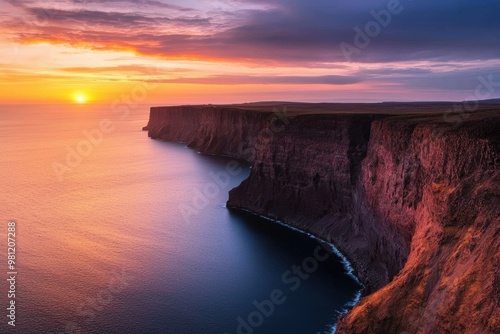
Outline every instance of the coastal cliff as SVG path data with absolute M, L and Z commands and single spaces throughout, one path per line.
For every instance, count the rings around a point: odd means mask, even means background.
M 217 154 L 243 159 L 252 163 L 251 176 L 229 194 L 228 208 L 246 210 L 278 220 L 316 235 L 335 244 L 353 264 L 357 275 L 366 287 L 366 295 L 338 324 L 338 333 L 494 333 L 500 331 L 500 314 L 498 310 L 500 295 L 500 109 L 490 107 L 478 110 L 455 122 L 445 121 L 443 115 L 449 106 L 445 105 L 429 110 L 418 105 L 408 106 L 379 104 L 367 106 L 342 105 L 328 106 L 310 106 L 311 113 L 304 112 L 308 105 L 295 106 L 288 115 L 253 106 L 193 106 L 152 108 L 148 129 L 151 138 L 185 142 L 204 153 Z M 411 116 L 395 116 L 403 110 L 416 112 Z
M 261 129 L 266 127 L 265 123 L 270 113 L 259 113 L 231 108 L 218 108 L 210 106 L 186 107 L 157 107 L 151 108 L 149 124 L 145 128 L 152 139 L 158 139 L 188 143 L 190 147 L 207 154 L 221 155 L 251 161 L 248 154 L 243 146 L 247 139 L 255 136 Z

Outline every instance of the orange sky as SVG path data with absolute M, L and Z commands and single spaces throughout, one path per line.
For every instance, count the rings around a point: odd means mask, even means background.
M 328 5 L 311 7 L 295 1 L 206 1 L 135 1 L 120 0 L 22 1 L 0 0 L 0 28 L 3 32 L 0 38 L 0 103 L 55 103 L 76 102 L 79 97 L 87 102 L 106 103 L 132 96 L 134 102 L 151 104 L 222 103 L 274 100 L 301 101 L 339 101 L 430 100 L 463 99 L 467 93 L 474 90 L 477 73 L 487 73 L 500 64 L 499 58 L 483 59 L 466 58 L 459 60 L 397 56 L 401 58 L 392 60 L 376 44 L 360 53 L 361 58 L 347 61 L 336 43 L 330 44 L 329 40 L 346 41 L 355 33 L 347 22 L 348 29 L 330 25 L 330 21 L 343 10 L 353 12 L 353 8 L 338 9 Z M 321 16 L 323 12 L 331 11 L 332 18 Z M 462 71 L 464 76 L 456 78 L 457 71 Z
M 168 59 L 141 55 L 134 51 L 108 50 L 96 50 L 70 45 L 51 44 L 51 42 L 20 44 L 1 41 L 2 53 L 7 55 L 0 65 L 0 103 L 63 102 L 72 102 L 80 95 L 86 96 L 88 102 L 104 103 L 133 91 L 139 96 L 141 90 L 146 89 L 147 96 L 136 99 L 142 103 L 163 103 L 168 104 L 191 103 L 219 103 L 264 100 L 316 100 L 330 95 L 334 98 L 348 98 L 351 91 L 364 89 L 368 85 L 360 82 L 351 82 L 339 84 L 293 83 L 295 77 L 311 79 L 324 77 L 327 72 L 342 79 L 344 73 L 349 73 L 344 69 L 315 68 L 296 66 L 272 66 L 265 64 L 247 63 L 219 60 L 190 60 Z

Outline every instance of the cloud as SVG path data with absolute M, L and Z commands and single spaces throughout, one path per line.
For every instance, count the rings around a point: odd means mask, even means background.
M 97 67 L 69 67 L 61 68 L 60 70 L 65 72 L 76 73 L 83 73 L 87 74 L 91 73 L 95 74 L 118 73 L 122 74 L 125 73 L 132 73 L 150 75 L 154 74 L 157 75 L 162 75 L 176 73 L 181 73 L 192 72 L 193 70 L 185 68 L 169 68 L 161 69 L 161 68 L 142 65 L 118 65 L 120 66 Z
M 167 3 L 159 1 L 151 0 L 72 0 L 71 2 L 77 4 L 81 4 L 85 5 L 92 4 L 109 4 L 129 6 L 137 6 L 141 7 L 148 6 L 155 8 L 163 8 L 170 9 L 183 12 L 190 12 L 195 11 L 195 9 Z
M 62 1 L 8 0 L 17 9 L 0 16 L 0 27 L 4 35 L 20 43 L 32 43 L 45 42 L 83 47 L 95 50 L 123 50 L 150 57 L 166 59 L 183 59 L 252 64 L 264 68 L 281 66 L 324 69 L 324 74 L 341 73 L 346 75 L 288 76 L 242 75 L 238 73 L 187 78 L 182 72 L 167 71 L 157 80 L 167 83 L 228 84 L 302 84 L 347 85 L 357 83 L 388 85 L 411 90 L 463 90 L 474 89 L 478 75 L 494 73 L 500 62 L 500 21 L 496 17 L 500 10 L 500 1 L 494 0 L 401 0 L 401 13 L 392 16 L 389 24 L 381 29 L 380 34 L 371 38 L 369 45 L 352 57 L 353 63 L 347 62 L 339 46 L 341 42 L 354 45 L 355 27 L 364 30 L 367 23 L 375 20 L 371 11 L 379 12 L 387 8 L 389 0 L 327 1 L 283 0 L 218 0 L 203 2 L 187 2 L 182 6 L 177 1 L 155 0 L 78 0 Z M 81 67 L 65 68 L 62 72 L 101 74 L 106 77 L 121 73 L 133 77 L 148 73 L 146 67 L 130 65 L 95 68 Z
M 10 2 L 23 9 L 29 14 L 46 18 L 45 24 L 27 26 L 14 17 L 10 20 L 1 20 L 0 26 L 22 42 L 41 41 L 87 46 L 91 48 L 132 49 L 141 54 L 173 58 L 224 59 L 235 61 L 305 62 L 345 61 L 339 45 L 343 42 L 352 44 L 355 36 L 354 26 L 364 29 L 365 24 L 375 19 L 369 14 L 371 10 L 380 11 L 387 7 L 387 0 L 345 2 L 329 1 L 278 0 L 272 1 L 250 0 L 229 0 L 231 11 L 221 12 L 217 18 L 210 16 L 213 8 L 207 5 L 205 10 L 182 7 L 166 1 L 128 1 L 110 0 L 102 1 L 74 0 L 65 3 L 89 6 L 93 9 L 62 6 L 48 6 L 53 2 L 29 1 Z M 353 57 L 357 62 L 384 62 L 432 59 L 443 61 L 470 59 L 492 59 L 500 57 L 500 21 L 495 17 L 500 10 L 500 2 L 492 0 L 468 0 L 418 1 L 401 0 L 403 11 L 392 18 L 391 22 L 360 54 Z M 228 27 L 226 21 L 235 21 L 234 25 Z M 123 11 L 140 6 L 141 10 Z
M 120 32 L 145 28 L 155 28 L 155 25 L 190 26 L 188 27 L 199 26 L 206 26 L 210 24 L 210 20 L 206 18 L 179 16 L 174 18 L 165 16 L 163 17 L 151 15 L 116 12 L 107 12 L 103 11 L 79 9 L 75 10 L 66 10 L 35 7 L 37 8 L 24 8 L 28 13 L 46 22 L 35 28 L 43 31 L 44 28 L 50 28 L 50 24 L 63 25 L 68 25 L 71 30 L 81 30 L 83 32 L 90 27 L 97 26 L 101 28 L 106 27 L 110 30 Z M 97 29 L 94 33 L 100 33 Z
M 478 85 L 484 80 L 488 81 L 487 77 L 491 76 L 493 84 L 497 85 L 500 81 L 500 71 L 499 67 L 490 68 L 487 67 L 478 69 L 461 71 L 460 72 L 454 71 L 434 73 L 423 75 L 396 79 L 398 81 L 405 87 L 416 89 L 437 90 L 454 90 L 467 92 L 468 94 L 473 93 Z M 392 78 L 393 82 L 395 78 Z
M 215 76 L 188 78 L 180 78 L 156 80 L 154 82 L 169 83 L 178 83 L 201 84 L 222 84 L 226 85 L 243 84 L 285 84 L 308 85 L 312 84 L 333 85 L 347 85 L 361 82 L 361 79 L 355 77 L 334 75 L 316 76 L 259 76 L 237 75 L 215 75 Z

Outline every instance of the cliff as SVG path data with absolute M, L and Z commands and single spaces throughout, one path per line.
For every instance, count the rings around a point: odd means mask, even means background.
M 201 106 L 195 107 L 181 106 L 179 107 L 161 107 L 151 108 L 149 123 L 145 128 L 152 139 L 158 139 L 188 143 L 189 146 L 207 154 L 222 155 L 250 161 L 252 160 L 246 150 L 245 144 L 247 139 L 253 137 L 263 128 L 270 113 L 259 113 L 232 108 L 218 108 L 210 106 Z
M 250 177 L 230 192 L 228 207 L 247 210 L 276 219 L 310 232 L 334 243 L 351 261 L 360 279 L 367 287 L 367 295 L 339 323 L 337 333 L 495 333 L 500 331 L 500 314 L 497 307 L 500 297 L 500 219 L 500 108 L 489 106 L 459 118 L 443 117 L 451 106 L 444 104 L 438 106 L 382 104 L 378 105 L 311 105 L 314 114 L 306 114 L 307 105 L 293 105 L 290 113 L 274 112 L 259 106 L 220 106 L 152 108 L 148 131 L 152 138 L 181 141 L 205 153 L 225 155 L 253 162 Z M 409 111 L 419 111 L 411 116 L 394 116 Z

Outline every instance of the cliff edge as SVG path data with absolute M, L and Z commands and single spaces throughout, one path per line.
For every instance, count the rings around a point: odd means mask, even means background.
M 217 154 L 243 159 L 252 163 L 251 175 L 229 194 L 228 208 L 247 210 L 276 219 L 316 235 L 335 244 L 353 264 L 360 279 L 367 287 L 366 296 L 346 315 L 339 320 L 337 333 L 500 333 L 500 314 L 498 307 L 500 296 L 500 106 L 485 105 L 472 112 L 451 116 L 452 104 L 435 104 L 338 104 L 322 105 L 292 104 L 285 113 L 282 105 L 265 106 L 255 105 L 166 107 L 152 108 L 147 130 L 151 138 L 185 142 L 204 153 Z

